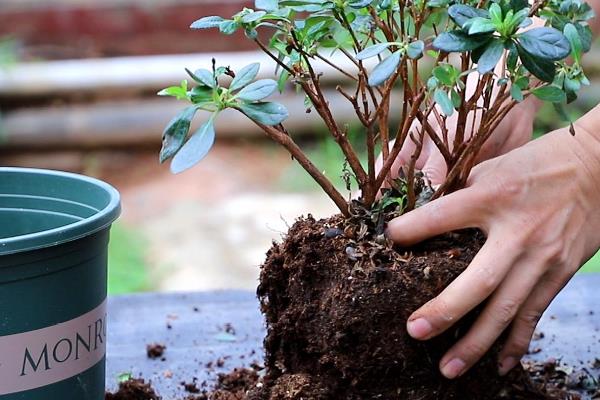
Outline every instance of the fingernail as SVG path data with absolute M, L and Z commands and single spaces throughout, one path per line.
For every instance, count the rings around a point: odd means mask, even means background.
M 504 376 L 517 365 L 518 361 L 516 358 L 512 357 L 507 357 L 500 363 L 499 370 L 499 374 L 500 376 Z
M 458 358 L 454 358 L 445 364 L 441 369 L 442 374 L 449 379 L 453 379 L 459 376 L 464 372 L 466 365 L 464 361 Z
M 430 335 L 433 329 L 431 324 L 427 320 L 423 318 L 418 318 L 407 323 L 407 330 L 410 336 L 416 339 L 423 339 Z

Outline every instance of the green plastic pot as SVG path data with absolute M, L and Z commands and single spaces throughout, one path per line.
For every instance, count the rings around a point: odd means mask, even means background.
M 107 272 L 107 250 L 110 226 L 120 213 L 119 193 L 111 186 L 101 181 L 76 174 L 36 169 L 0 168 L 0 400 L 104 400 L 105 376 Z

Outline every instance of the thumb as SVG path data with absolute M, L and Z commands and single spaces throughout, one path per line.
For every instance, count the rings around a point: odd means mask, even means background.
M 481 216 L 482 212 L 478 205 L 476 192 L 470 188 L 466 188 L 442 197 L 392 220 L 388 224 L 386 235 L 396 243 L 405 246 L 411 245 L 440 234 L 451 231 L 471 227 L 480 227 Z

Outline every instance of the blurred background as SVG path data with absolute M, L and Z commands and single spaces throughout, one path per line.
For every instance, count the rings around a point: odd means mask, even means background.
M 122 195 L 123 214 L 112 230 L 109 288 L 112 294 L 142 291 L 177 291 L 235 288 L 255 290 L 259 266 L 272 240 L 278 240 L 298 216 L 309 213 L 322 218 L 335 212 L 335 207 L 284 151 L 266 140 L 254 126 L 235 113 L 217 122 L 217 143 L 206 159 L 194 168 L 174 177 L 158 160 L 163 127 L 185 105 L 173 98 L 157 98 L 156 91 L 187 78 L 184 69 L 210 68 L 212 56 L 221 64 L 237 67 L 265 59 L 242 34 L 224 38 L 215 31 L 192 31 L 187 28 L 197 18 L 208 15 L 229 16 L 254 2 L 235 0 L 0 0 L 0 165 L 49 168 L 82 173 L 104 179 L 118 188 Z M 314 115 L 305 113 L 301 96 L 279 98 L 292 112 L 287 125 L 322 170 L 340 185 L 342 157 Z M 585 62 L 593 86 L 585 88 L 571 111 L 576 118 L 600 101 L 600 47 L 596 46 Z M 537 136 L 562 125 L 552 107 L 542 109 L 535 127 Z M 351 123 L 351 109 L 333 96 L 332 105 L 339 120 Z M 600 271 L 600 255 L 587 264 L 584 271 Z M 271 64 L 263 63 L 263 75 L 273 73 Z M 339 78 L 331 74 L 332 89 Z

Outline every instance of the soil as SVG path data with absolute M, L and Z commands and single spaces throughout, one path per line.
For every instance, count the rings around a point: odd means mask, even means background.
M 166 350 L 166 346 L 162 344 L 156 343 L 151 343 L 153 344 L 148 344 L 146 347 L 147 357 L 151 359 L 156 359 L 161 358 L 164 362 L 164 357 L 163 357 Z
M 468 330 L 480 311 L 476 309 L 439 337 L 426 342 L 414 341 L 406 332 L 406 320 L 411 313 L 439 293 L 466 268 L 485 240 L 481 231 L 469 230 L 442 235 L 410 249 L 395 248 L 383 237 L 381 220 L 360 218 L 345 220 L 339 216 L 317 221 L 310 216 L 293 224 L 282 244 L 273 244 L 262 267 L 258 295 L 267 326 L 267 335 L 264 342 L 265 368 L 260 375 L 256 370 L 236 369 L 228 374 L 220 374 L 215 389 L 189 395 L 184 400 L 322 400 L 335 399 L 358 400 L 382 399 L 391 400 L 536 400 L 549 399 L 578 400 L 578 394 L 568 394 L 567 389 L 582 389 L 586 382 L 586 376 L 565 373 L 556 363 L 534 364 L 516 368 L 506 377 L 499 377 L 497 356 L 502 338 L 476 366 L 457 380 L 447 380 L 439 373 L 438 362 L 446 350 Z M 146 388 L 139 380 L 127 386 L 122 384 L 116 395 L 107 395 L 106 400 L 153 400 L 157 397 L 141 397 L 130 388 L 136 385 Z
M 133 378 L 120 383 L 118 391 L 114 394 L 110 393 L 106 393 L 105 400 L 160 400 L 161 398 L 155 392 L 150 383 L 146 383 L 143 379 L 137 379 Z
M 267 325 L 267 336 L 264 343 L 266 374 L 263 386 L 251 392 L 250 399 L 357 399 L 447 400 L 544 399 L 550 398 L 530 380 L 528 374 L 520 367 L 503 379 L 497 375 L 499 343 L 470 371 L 457 380 L 447 380 L 439 373 L 438 362 L 447 349 L 468 330 L 480 311 L 475 310 L 442 335 L 427 342 L 414 341 L 406 332 L 406 321 L 412 312 L 439 293 L 466 268 L 485 240 L 481 232 L 470 230 L 440 236 L 411 249 L 395 249 L 366 223 L 346 220 L 338 216 L 318 221 L 310 217 L 295 222 L 283 243 L 273 245 L 262 268 L 258 294 Z

